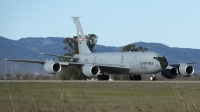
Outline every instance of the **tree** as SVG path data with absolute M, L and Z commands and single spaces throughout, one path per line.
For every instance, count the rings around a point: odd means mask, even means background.
M 13 79 L 12 75 L 7 73 L 5 77 L 5 79 Z
M 148 48 L 144 47 L 144 48 L 141 46 L 138 47 L 138 48 L 134 45 L 136 44 L 129 44 L 125 46 L 124 46 L 122 50 L 122 52 L 132 51 L 130 52 L 135 51 L 148 51 Z
M 75 66 L 68 66 L 67 68 L 63 68 L 60 74 L 59 73 L 59 78 L 62 80 L 71 80 L 69 79 L 76 80 L 82 80 L 88 78 L 82 74 L 80 69 Z M 77 38 L 78 40 L 77 36 L 73 36 L 73 38 L 64 38 L 66 39 L 62 42 L 67 45 L 64 48 L 64 50 L 67 50 L 67 53 L 64 55 L 70 56 L 74 56 L 72 55 L 77 54 L 79 53 L 78 48 L 78 43 Z M 87 34 L 89 35 L 85 35 L 86 42 L 90 51 L 95 52 L 95 50 L 93 49 L 97 42 L 98 37 L 94 34 Z M 60 62 L 62 59 L 62 61 L 66 61 L 68 59 L 60 58 L 59 57 Z
M 140 46 L 138 47 L 138 51 L 148 51 L 148 48 Z
M 15 75 L 15 79 L 19 80 L 23 79 L 23 74 L 19 73 L 18 73 Z
M 143 49 L 142 45 L 141 47 L 140 45 L 138 48 L 138 51 L 142 51 Z
M 93 49 L 97 42 L 98 37 L 94 34 L 89 34 L 85 36 L 85 37 L 87 41 L 86 41 L 89 48 L 91 52 L 95 52 L 95 50 Z
M 2 74 L 0 74 L 0 80 L 4 79 L 4 78 Z
M 52 80 L 52 78 L 53 80 L 52 75 L 46 75 L 45 77 L 44 75 L 42 79 L 45 80 Z
M 64 38 L 66 39 L 62 42 L 67 45 L 64 47 L 64 51 L 65 50 L 69 51 L 64 55 L 73 56 L 74 54 L 78 54 L 79 53 L 78 48 L 77 36 L 73 36 L 73 38 Z
M 76 67 L 72 66 L 68 66 L 68 67 L 62 69 L 61 73 L 59 75 L 59 79 L 62 80 L 85 80 L 88 78 L 82 74 L 80 70 L 81 69 L 79 69 Z
M 77 36 L 73 36 L 73 38 L 68 38 L 70 37 L 64 39 L 63 43 L 67 45 L 64 47 L 64 51 L 65 50 L 69 51 L 64 55 L 68 55 L 73 56 L 74 54 L 78 54 L 79 53 L 78 49 L 78 45 Z M 85 35 L 86 42 L 88 46 L 92 53 L 93 52 L 96 50 L 93 49 L 97 42 L 98 36 L 97 36 L 94 34 L 87 34 L 89 35 Z
M 137 49 L 134 44 L 129 44 L 125 46 L 124 46 L 122 50 L 122 52 L 131 51 L 138 51 L 138 47 Z
M 144 51 L 148 51 L 148 48 L 144 47 L 143 50 Z
M 35 78 L 35 80 L 42 80 L 43 79 L 43 75 L 42 74 L 38 74 Z

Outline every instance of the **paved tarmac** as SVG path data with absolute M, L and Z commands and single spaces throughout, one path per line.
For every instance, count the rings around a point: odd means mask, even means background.
M 200 83 L 200 81 L 105 81 L 89 80 L 0 80 L 0 82 L 57 82 L 72 83 L 72 82 L 75 83 L 73 82 L 80 83 Z

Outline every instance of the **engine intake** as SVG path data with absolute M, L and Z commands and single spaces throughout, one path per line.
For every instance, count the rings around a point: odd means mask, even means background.
M 89 77 L 98 75 L 100 72 L 100 68 L 98 66 L 88 65 L 84 65 L 82 68 L 82 72 L 85 76 Z
M 176 78 L 178 74 L 178 70 L 175 68 L 171 66 L 168 66 L 166 69 L 161 72 L 162 76 L 166 78 L 171 79 Z
M 51 62 L 48 62 L 44 63 L 43 67 L 44 65 L 44 69 L 47 73 L 54 74 L 59 73 L 61 69 L 61 65 L 59 63 Z
M 179 74 L 185 77 L 187 77 L 191 76 L 194 72 L 194 68 L 192 66 L 185 64 L 180 64 L 179 70 Z

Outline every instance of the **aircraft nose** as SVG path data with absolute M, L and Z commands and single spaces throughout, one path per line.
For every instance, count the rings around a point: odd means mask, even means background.
M 162 68 L 164 69 L 168 66 L 168 62 L 164 56 L 162 59 L 158 60 L 159 61 Z
M 168 66 L 168 62 L 166 58 L 164 56 L 161 58 L 157 58 L 156 61 L 157 59 L 160 63 L 160 66 L 164 69 Z

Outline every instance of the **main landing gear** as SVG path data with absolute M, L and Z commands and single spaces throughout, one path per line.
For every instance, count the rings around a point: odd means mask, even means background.
M 156 81 L 156 79 L 157 79 L 155 74 L 152 74 L 150 78 L 150 81 Z
M 141 75 L 130 75 L 129 78 L 129 80 L 141 81 L 142 77 L 141 79 Z M 152 74 L 150 77 L 150 81 L 156 81 L 156 79 L 157 79 L 155 74 Z
M 99 73 L 101 74 L 97 75 L 97 79 L 100 80 L 105 80 L 105 81 L 109 80 L 109 76 L 105 73 Z
M 141 81 L 141 75 L 130 75 L 129 78 L 129 80 L 134 80 Z

